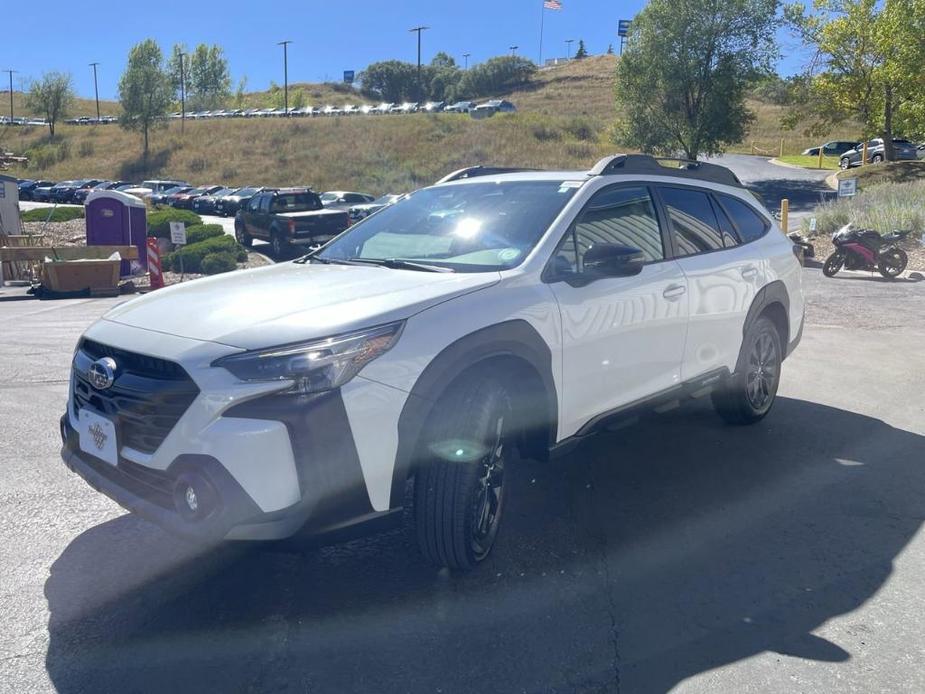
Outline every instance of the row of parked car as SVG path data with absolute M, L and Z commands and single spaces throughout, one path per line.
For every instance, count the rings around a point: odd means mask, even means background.
M 154 206 L 170 206 L 181 209 L 186 209 L 202 214 L 232 217 L 253 197 L 261 193 L 280 189 L 261 186 L 231 186 L 217 185 L 195 186 L 181 180 L 146 180 L 141 183 L 92 179 L 84 179 L 56 182 L 44 180 L 20 179 L 18 186 L 20 200 L 27 200 L 65 204 L 83 204 L 93 190 L 119 190 L 146 199 Z M 400 196 L 396 194 L 389 194 L 377 197 L 370 194 L 350 191 L 327 191 L 320 195 L 322 205 L 327 208 L 347 210 L 352 223 L 397 200 Z
M 830 141 L 818 146 L 808 148 L 801 153 L 808 156 L 818 156 L 821 151 L 824 156 L 839 157 L 839 167 L 844 170 L 862 165 L 863 161 L 865 143 L 856 141 Z M 899 161 L 925 158 L 925 144 L 917 145 L 905 138 L 893 138 L 894 158 Z M 883 138 L 875 138 L 867 141 L 867 163 L 878 163 L 885 160 L 885 144 Z
M 383 102 L 377 105 L 362 105 L 346 104 L 342 106 L 327 105 L 319 108 L 311 106 L 280 108 L 221 109 L 209 111 L 198 111 L 187 113 L 185 117 L 193 120 L 219 118 L 258 118 L 291 116 L 295 117 L 404 114 L 422 112 L 430 113 L 443 112 L 491 114 L 498 112 L 515 112 L 516 108 L 513 103 L 503 99 L 493 99 L 477 104 L 473 101 L 460 101 L 450 104 L 441 101 L 421 103 L 417 102 L 405 102 L 400 104 L 388 102 Z M 170 119 L 181 119 L 182 113 L 176 112 L 169 115 Z

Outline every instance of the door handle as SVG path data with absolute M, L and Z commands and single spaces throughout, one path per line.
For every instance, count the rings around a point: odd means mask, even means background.
M 748 266 L 739 271 L 743 279 L 750 280 L 754 279 L 758 273 L 757 269 L 753 266 Z
M 685 285 L 673 284 L 667 287 L 663 292 L 663 297 L 670 300 L 674 300 L 680 298 L 686 291 Z

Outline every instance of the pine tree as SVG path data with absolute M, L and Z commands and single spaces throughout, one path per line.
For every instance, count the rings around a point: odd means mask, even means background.
M 587 57 L 588 53 L 585 47 L 584 43 L 582 39 L 579 40 L 578 48 L 575 55 L 575 59 L 582 59 Z

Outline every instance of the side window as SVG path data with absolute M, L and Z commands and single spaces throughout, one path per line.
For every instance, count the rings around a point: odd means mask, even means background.
M 261 197 L 259 211 L 262 213 L 266 213 L 269 211 L 271 202 L 274 196 L 271 195 L 263 195 Z
M 262 196 L 260 195 L 256 195 L 248 201 L 247 207 L 248 211 L 253 213 L 257 212 Z
M 584 254 L 595 244 L 614 244 L 639 248 L 648 262 L 660 261 L 665 257 L 660 229 L 650 193 L 646 187 L 614 187 L 601 190 L 592 197 L 560 244 L 553 258 L 553 263 L 557 272 L 582 272 Z
M 707 192 L 686 188 L 677 188 L 661 187 L 659 191 L 665 205 L 670 227 L 677 249 L 678 258 L 721 249 L 724 241 Z
M 724 248 L 730 248 L 739 245 L 739 237 L 729 217 L 716 200 L 714 197 L 712 200 L 713 208 L 715 214 L 718 222 L 718 227 L 722 234 L 722 242 Z
M 753 241 L 763 236 L 767 231 L 769 226 L 765 219 L 746 203 L 732 196 L 719 194 L 718 196 L 721 206 L 729 215 L 737 230 L 743 244 Z

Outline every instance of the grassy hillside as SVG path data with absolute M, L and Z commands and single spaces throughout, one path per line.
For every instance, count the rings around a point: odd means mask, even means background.
M 75 98 L 68 117 L 89 116 L 96 117 L 96 101 L 92 98 Z M 25 94 L 14 90 L 13 99 L 14 117 L 43 117 L 44 113 L 36 112 L 26 106 Z M 101 100 L 100 99 L 100 116 L 113 115 L 120 115 L 121 107 L 118 102 Z M 0 93 L 0 115 L 9 116 L 9 91 L 5 90 Z
M 39 128 L 0 128 L 0 148 L 30 155 L 30 168 L 11 171 L 15 175 L 53 178 L 98 177 L 138 180 L 147 177 L 177 177 L 203 183 L 284 185 L 309 183 L 317 188 L 353 188 L 373 193 L 402 192 L 431 182 L 457 167 L 482 163 L 547 168 L 585 168 L 604 154 L 625 149 L 609 141 L 610 128 L 615 118 L 613 77 L 618 57 L 600 56 L 537 71 L 530 83 L 502 96 L 514 101 L 520 112 L 478 121 L 455 114 L 427 114 L 300 119 L 239 119 L 187 122 L 184 135 L 176 121 L 152 133 L 149 159 L 140 159 L 141 136 L 116 127 L 60 126 L 59 141 L 47 143 L 47 130 Z M 781 130 L 782 107 L 753 102 L 757 118 L 750 135 L 732 151 L 751 152 L 753 142 L 759 149 L 777 152 L 782 135 L 785 139 L 785 153 L 795 154 L 819 140 Z M 341 84 L 293 84 L 291 90 L 302 90 L 306 103 L 317 106 L 364 102 L 357 93 Z M 264 106 L 271 100 L 270 92 L 256 92 L 245 96 L 245 105 Z M 849 130 L 831 133 L 831 138 L 843 139 L 855 135 Z M 116 105 L 108 103 L 104 112 L 115 113 Z

